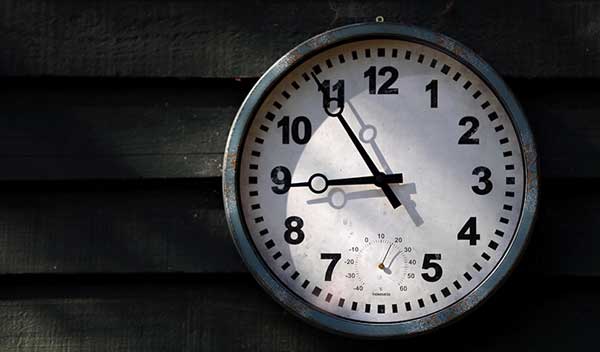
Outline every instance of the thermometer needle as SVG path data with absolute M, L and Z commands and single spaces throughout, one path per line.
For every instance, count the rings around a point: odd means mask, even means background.
M 384 264 L 387 257 L 390 251 L 393 244 L 390 244 L 390 245 L 387 250 L 384 256 L 384 257 L 381 262 L 378 266 L 379 269 L 385 269 L 385 265 Z
M 380 178 L 385 174 L 379 171 L 379 170 L 370 157 L 354 133 L 342 114 L 343 106 L 337 99 L 331 99 L 326 92 L 326 89 L 313 72 L 311 74 L 323 96 L 323 108 L 329 117 L 335 117 L 339 120 L 350 139 L 371 172 L 376 178 Z M 377 185 L 380 187 L 394 209 L 398 208 L 402 204 L 393 191 L 388 183 L 381 182 Z M 331 101 L 335 101 L 339 104 L 337 113 L 329 110 Z

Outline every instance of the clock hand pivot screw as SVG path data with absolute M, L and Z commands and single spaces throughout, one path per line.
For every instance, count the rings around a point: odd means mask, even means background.
M 318 194 L 326 191 L 328 187 L 328 181 L 324 174 L 316 173 L 310 177 L 308 183 L 309 189 L 313 192 Z

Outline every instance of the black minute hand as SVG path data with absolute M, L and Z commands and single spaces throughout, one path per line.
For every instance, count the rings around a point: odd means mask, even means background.
M 331 112 L 329 103 L 332 99 L 328 97 L 328 93 L 326 89 L 313 72 L 311 74 L 323 96 L 323 108 L 329 117 L 336 117 L 340 122 L 369 169 L 377 181 L 376 185 L 380 187 L 394 209 L 399 207 L 401 203 L 389 185 L 389 184 L 382 180 L 385 174 L 380 172 L 354 133 L 342 114 L 343 109 L 342 102 L 336 100 L 338 107 L 337 112 Z

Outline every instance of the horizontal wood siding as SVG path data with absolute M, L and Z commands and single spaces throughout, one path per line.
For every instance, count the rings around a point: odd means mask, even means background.
M 0 193 L 0 273 L 142 273 L 153 272 L 224 273 L 245 271 L 229 235 L 223 211 L 220 178 L 202 180 L 115 181 L 111 182 L 83 181 L 33 183 L 29 182 L 7 182 Z M 532 242 L 522 264 L 533 275 L 553 275 L 596 276 L 600 274 L 600 238 L 594 229 L 600 227 L 600 190 L 594 182 L 568 179 L 562 182 L 544 182 L 537 225 L 534 230 Z
M 300 351 L 304 352 L 398 350 L 438 351 L 448 349 L 470 352 L 488 352 L 559 350 L 583 351 L 592 348 L 599 326 L 600 305 L 597 298 L 600 287 L 599 282 L 571 278 L 558 283 L 553 278 L 525 279 L 515 276 L 492 299 L 460 321 L 434 334 L 407 340 L 375 341 L 360 341 L 329 334 L 305 324 L 273 302 L 250 277 L 234 275 L 226 278 L 198 276 L 148 280 L 123 277 L 116 281 L 107 282 L 99 278 L 82 283 L 42 281 L 38 284 L 11 283 L 11 290 L 0 293 L 0 349 L 7 352 L 26 351 L 232 351 Z
M 255 80 L 122 80 L 116 79 L 95 81 L 91 79 L 43 79 L 38 82 L 30 79 L 11 79 L 0 90 L 0 165 L 0 180 L 123 179 L 220 177 L 223 152 L 229 128 L 243 99 Z M 595 82 L 568 80 L 528 80 L 519 79 L 508 81 L 524 108 L 537 140 L 542 176 L 550 178 L 594 178 L 600 176 L 600 115 L 600 87 Z
M 444 33 L 462 42 L 482 55 L 503 75 L 518 77 L 594 77 L 600 76 L 600 29 L 597 25 L 600 3 L 574 0 L 558 1 L 440 1 L 360 1 L 280 0 L 272 3 L 240 0 L 202 1 L 167 0 L 163 1 L 132 0 L 78 1 L 32 0 L 1 0 L 0 13 L 2 17 L 0 73 L 6 76 L 19 76 L 170 77 L 255 77 L 260 75 L 280 56 L 311 36 L 340 25 L 374 20 L 376 16 L 384 16 L 386 21 L 417 25 Z
M 0 0 L 0 351 L 338 351 L 387 349 L 484 351 L 583 350 L 596 345 L 600 311 L 600 215 L 600 1 L 560 1 L 352 1 L 126 0 Z M 458 323 L 433 334 L 404 341 L 364 342 L 332 335 L 308 326 L 276 304 L 247 273 L 229 236 L 223 208 L 220 173 L 226 136 L 239 106 L 259 76 L 284 53 L 311 36 L 340 25 L 372 20 L 381 14 L 387 21 L 416 25 L 442 32 L 469 46 L 502 74 L 523 106 L 536 138 L 541 169 L 539 213 L 532 240 L 517 270 L 488 302 Z

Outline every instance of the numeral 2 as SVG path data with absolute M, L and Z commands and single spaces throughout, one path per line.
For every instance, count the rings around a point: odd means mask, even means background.
M 465 126 L 470 123 L 470 127 L 459 139 L 457 144 L 479 144 L 479 139 L 472 137 L 478 129 L 480 124 L 476 117 L 470 116 L 464 116 L 459 122 L 459 126 Z

